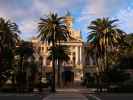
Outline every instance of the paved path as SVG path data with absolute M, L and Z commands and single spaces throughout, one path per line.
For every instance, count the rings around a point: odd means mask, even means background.
M 95 95 L 102 100 L 133 100 L 133 93 L 106 93 L 108 94 L 105 94 Z
M 48 97 L 43 99 L 44 100 L 89 100 L 81 93 L 86 90 L 82 89 L 57 89 L 57 92 L 54 94 L 49 95 Z
M 88 94 L 90 94 L 90 90 L 89 92 L 88 89 L 85 87 L 81 86 L 81 81 L 75 81 L 74 84 L 69 85 L 65 86 L 61 89 L 56 89 L 56 93 L 54 94 L 52 94 L 42 100 L 88 100 L 87 98 Z M 98 99 L 91 98 L 88 99 L 90 100 L 96 100 Z M 93 97 L 90 95 L 89 95 L 89 97 Z

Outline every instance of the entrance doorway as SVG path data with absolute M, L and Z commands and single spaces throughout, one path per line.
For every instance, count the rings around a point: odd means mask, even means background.
M 64 70 L 66 71 L 62 72 L 62 77 L 63 85 L 65 86 L 69 86 L 73 84 L 74 80 L 74 72 L 73 72 L 70 70 Z

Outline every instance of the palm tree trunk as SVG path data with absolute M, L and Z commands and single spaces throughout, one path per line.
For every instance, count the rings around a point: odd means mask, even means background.
M 19 79 L 19 83 L 18 81 L 19 85 L 19 91 L 22 92 L 23 92 L 23 83 L 22 83 L 24 78 L 25 77 L 21 75 L 23 75 L 23 55 L 21 55 L 20 60 L 20 66 L 19 73 L 18 72 L 19 76 L 20 79 L 22 76 L 22 79 L 21 80 Z
M 97 73 L 96 77 L 97 85 L 97 91 L 99 94 L 100 90 L 100 82 L 101 84 L 100 80 L 101 75 L 100 77 L 101 74 L 100 73 L 100 68 L 98 60 L 98 56 L 97 58 L 96 64 L 97 66 L 97 70 L 96 75 Z
M 0 46 L 0 65 L 2 65 L 2 46 Z
M 0 43 L 0 66 L 3 67 L 3 60 L 4 56 L 3 53 L 4 49 L 2 45 Z M 3 68 L 1 68 L 0 71 L 1 74 Z
M 60 75 L 60 71 L 61 65 L 60 67 L 61 62 L 58 58 L 58 87 L 61 87 Z M 58 44 L 60 47 L 60 41 L 59 39 L 59 44 Z
M 105 53 L 105 71 L 104 72 L 108 73 L 110 69 L 109 67 L 108 60 L 108 52 L 106 48 Z M 110 87 L 110 82 L 107 81 L 107 88 L 108 92 L 110 88 L 109 85 Z
M 61 66 L 60 65 L 61 63 L 59 59 L 58 61 L 58 87 L 62 86 L 61 85 L 60 76 L 60 68 Z
M 53 71 L 52 80 L 53 78 L 52 83 L 52 92 L 55 92 L 55 60 L 53 56 L 52 58 L 52 63 Z
M 95 59 L 96 63 L 95 61 L 97 69 L 96 76 L 96 80 L 97 84 L 96 82 L 97 86 L 97 91 L 99 94 L 101 87 L 100 89 L 101 82 L 100 78 L 101 80 L 100 76 L 101 78 L 101 70 L 102 72 L 101 65 L 100 66 L 99 62 L 100 57 L 98 53 L 96 56 L 95 54 L 95 57 L 96 61 Z M 98 48 L 96 48 L 97 50 L 95 51 L 98 51 Z
M 55 59 L 53 54 L 52 57 L 52 66 L 53 70 L 52 79 L 52 92 L 56 92 L 55 87 Z M 55 40 L 54 42 L 55 38 L 55 31 L 54 34 L 54 40 L 52 42 L 53 49 L 55 46 Z

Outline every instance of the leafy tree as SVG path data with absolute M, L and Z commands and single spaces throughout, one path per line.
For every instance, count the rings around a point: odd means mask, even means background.
M 67 41 L 68 36 L 69 38 L 69 33 L 65 24 L 64 23 L 64 17 L 58 17 L 57 13 L 50 13 L 49 15 L 43 18 L 41 18 L 38 26 L 39 33 L 38 37 L 42 40 L 40 41 L 51 43 L 53 48 L 55 47 L 57 42 L 62 41 Z M 55 91 L 55 63 L 54 54 L 52 57 L 53 74 L 52 90 L 54 93 Z
M 132 46 L 133 42 L 133 34 L 127 34 L 124 39 L 125 40 L 125 44 L 123 48 L 120 49 L 120 52 L 118 57 L 116 58 L 120 59 L 117 61 L 120 63 L 118 63 L 121 68 L 126 69 L 133 69 L 133 65 L 132 67 L 133 63 L 133 44 Z
M 1 64 L 0 71 L 0 80 L 4 78 L 3 76 L 5 76 L 8 74 L 4 74 L 8 69 L 12 69 L 12 67 L 14 63 L 14 50 L 16 47 L 16 45 L 19 40 L 19 34 L 20 32 L 16 23 L 14 23 L 9 20 L 3 19 L 5 18 L 0 18 L 0 66 Z

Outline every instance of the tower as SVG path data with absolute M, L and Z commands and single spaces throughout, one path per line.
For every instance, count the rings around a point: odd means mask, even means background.
M 64 22 L 66 25 L 69 32 L 70 30 L 70 34 L 72 32 L 73 20 L 73 18 L 69 12 L 68 11 L 65 17 Z
M 74 30 L 73 27 L 73 18 L 70 13 L 71 12 L 67 12 L 67 13 L 65 17 L 64 22 L 70 34 L 70 36 L 77 40 L 82 40 L 81 33 L 79 30 Z

